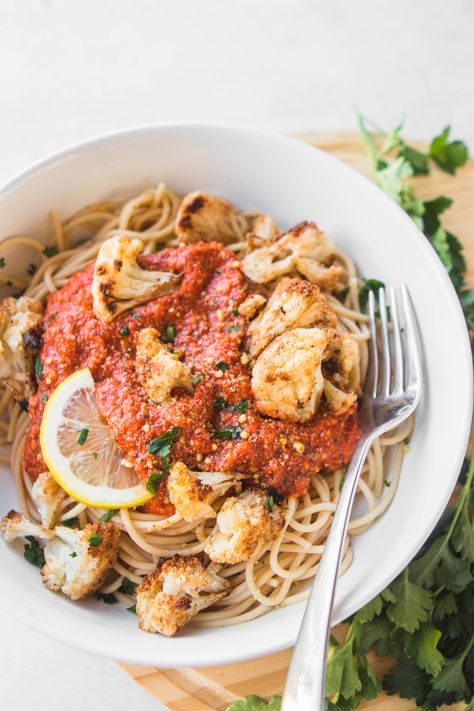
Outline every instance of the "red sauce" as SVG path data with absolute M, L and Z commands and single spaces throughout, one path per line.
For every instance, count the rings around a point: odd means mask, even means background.
M 83 367 L 89 367 L 95 381 L 98 406 L 116 441 L 143 481 L 160 468 L 161 459 L 147 453 L 147 443 L 176 425 L 184 429 L 172 448 L 172 459 L 184 461 L 190 468 L 211 471 L 236 471 L 248 474 L 263 486 L 272 486 L 287 495 L 307 492 L 310 474 L 324 470 L 333 470 L 347 463 L 352 455 L 360 433 L 355 409 L 341 417 L 319 413 L 314 420 L 303 425 L 270 419 L 259 414 L 252 403 L 249 366 L 240 362 L 246 322 L 235 310 L 249 292 L 242 271 L 232 266 L 236 256 L 219 244 L 199 243 L 175 250 L 168 250 L 139 259 L 142 267 L 183 273 L 182 281 L 175 292 L 144 304 L 118 317 L 110 325 L 99 322 L 93 314 L 91 290 L 93 264 L 73 276 L 63 288 L 49 296 L 44 322 L 44 338 L 40 357 L 43 363 L 43 379 L 29 403 L 31 421 L 25 442 L 24 461 L 27 471 L 33 480 L 45 469 L 39 446 L 39 428 L 44 407 L 41 395 L 52 391 L 66 376 Z M 168 324 L 172 324 L 176 333 L 174 347 L 202 378 L 194 387 L 193 395 L 179 390 L 173 400 L 161 406 L 154 404 L 146 395 L 135 373 L 135 336 L 141 328 L 152 326 L 164 336 Z M 249 434 L 248 439 L 216 440 L 211 435 L 227 426 L 238 426 L 240 413 L 226 409 L 216 413 L 214 402 L 219 394 L 232 406 L 244 400 L 249 400 L 245 423 L 240 424 Z M 146 510 L 168 514 L 172 509 L 164 482 Z M 303 443 L 305 452 L 295 451 L 294 442 Z M 229 367 L 222 372 L 215 365 L 224 362 Z M 120 334 L 125 325 L 129 335 Z

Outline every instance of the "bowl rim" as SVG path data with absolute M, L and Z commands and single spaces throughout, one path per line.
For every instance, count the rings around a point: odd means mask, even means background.
M 462 435 L 463 448 L 453 456 L 453 472 L 460 472 L 469 438 L 474 395 L 472 360 L 470 341 L 461 306 L 452 282 L 438 257 L 426 238 L 404 210 L 367 177 L 338 158 L 296 137 L 285 135 L 278 132 L 223 123 L 171 121 L 140 125 L 129 128 L 100 133 L 48 154 L 18 171 L 0 184 L 0 198 L 35 173 L 68 157 L 93 151 L 97 147 L 102 147 L 136 138 L 143 138 L 171 130 L 175 131 L 232 132 L 256 138 L 269 139 L 290 145 L 295 149 L 308 154 L 316 152 L 326 161 L 365 185 L 365 190 L 376 192 L 379 201 L 384 201 L 388 211 L 396 211 L 417 240 L 431 266 L 432 271 L 455 313 L 458 324 L 464 332 L 462 355 L 466 371 L 468 391 L 464 401 L 463 412 L 457 412 Z M 94 639 L 81 637 L 72 641 L 55 625 L 47 628 L 34 615 L 23 613 L 14 606 L 8 610 L 17 618 L 50 637 L 84 651 L 135 664 L 151 665 L 150 655 L 136 650 L 117 653 L 112 641 L 108 644 L 103 642 L 98 646 Z M 209 654 L 210 649 L 206 649 L 206 658 L 200 666 L 209 666 L 236 663 L 281 651 L 293 645 L 296 639 L 296 631 L 294 628 L 279 636 L 278 641 L 267 639 L 261 641 L 251 656 L 236 649 L 218 649 Z M 454 474 L 443 498 L 439 497 L 436 515 L 424 526 L 413 547 L 401 556 L 396 570 L 390 569 L 378 583 L 361 596 L 364 604 L 369 601 L 392 581 L 405 567 L 424 543 L 434 528 L 448 502 L 457 480 Z M 197 666 L 195 657 L 181 656 L 180 666 Z M 162 668 L 176 666 L 174 662 L 159 661 Z M 333 626 L 343 620 L 336 617 L 332 621 Z M 293 607 L 301 610 L 303 603 L 299 603 Z M 4 600 L 0 594 L 0 602 L 4 607 Z

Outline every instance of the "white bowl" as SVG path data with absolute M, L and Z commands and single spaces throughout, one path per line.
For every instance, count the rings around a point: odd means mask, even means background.
M 426 388 L 395 500 L 382 518 L 354 542 L 354 563 L 338 584 L 333 622 L 340 622 L 380 592 L 407 564 L 428 536 L 447 503 L 462 463 L 468 436 L 472 403 L 472 360 L 463 316 L 451 282 L 432 248 L 405 213 L 369 181 L 334 158 L 297 141 L 267 133 L 219 126 L 167 125 L 133 130 L 98 138 L 56 154 L 18 175 L 0 190 L 0 236 L 19 233 L 45 236 L 47 211 L 54 206 L 65 216 L 92 201 L 135 194 L 142 188 L 163 180 L 180 195 L 199 188 L 226 196 L 243 208 L 255 207 L 273 215 L 284 228 L 304 219 L 315 220 L 335 241 L 339 247 L 354 258 L 362 274 L 396 284 L 407 283 L 415 304 L 425 352 Z M 158 667 L 206 666 L 240 661 L 281 650 L 295 643 L 304 605 L 275 610 L 260 619 L 233 627 L 210 629 L 186 629 L 174 639 L 139 632 L 135 618 L 118 605 L 112 607 L 93 601 L 78 604 L 44 589 L 37 571 L 25 563 L 20 549 L 0 541 L 0 604 L 41 631 L 73 646 L 122 661 Z M 0 498 L 2 514 L 17 504 L 7 467 L 0 475 Z M 26 255 L 17 253 L 16 261 L 25 261 Z

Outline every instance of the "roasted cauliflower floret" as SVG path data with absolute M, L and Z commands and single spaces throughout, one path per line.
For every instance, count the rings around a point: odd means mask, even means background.
M 178 211 L 176 231 L 179 242 L 188 243 L 216 241 L 228 244 L 236 241 L 239 233 L 238 223 L 239 215 L 232 204 L 223 198 L 200 191 L 196 191 L 185 196 Z
M 119 547 L 120 531 L 109 522 L 103 524 L 96 522 L 87 524 L 82 530 L 61 526 L 55 527 L 55 537 L 45 545 L 44 553 L 46 562 L 41 571 L 41 576 L 46 587 L 53 591 L 61 591 L 73 600 L 77 600 L 93 593 L 100 589 L 109 570 L 115 562 Z
M 188 469 L 184 463 L 176 462 L 173 466 L 167 479 L 169 496 L 176 510 L 184 520 L 191 522 L 201 518 L 215 518 L 216 514 L 210 503 L 215 497 L 226 494 L 231 488 L 239 492 L 241 487 L 240 480 L 240 475 L 230 473 L 212 472 L 195 472 Z
M 8 296 L 0 303 L 0 385 L 4 385 L 14 399 L 19 400 L 30 397 L 34 391 L 33 364 L 34 357 L 41 345 L 41 324 L 43 313 L 43 306 L 38 300 L 24 296 L 17 299 Z
M 324 330 L 317 328 L 306 329 L 298 328 L 278 336 L 258 357 L 252 372 L 251 387 L 256 406 L 260 412 L 271 417 L 300 423 L 308 421 L 316 413 L 324 388 L 324 377 L 322 371 L 323 359 L 328 347 L 328 336 Z
M 47 528 L 52 528 L 55 524 L 59 514 L 62 503 L 65 497 L 64 491 L 49 472 L 42 472 L 33 485 L 31 494 L 40 514 L 43 525 Z
M 19 537 L 25 538 L 30 536 L 44 540 L 49 540 L 54 538 L 55 532 L 31 521 L 25 514 L 12 510 L 0 521 L 0 530 L 3 534 L 5 541 L 9 543 Z
M 246 318 L 252 318 L 261 308 L 265 304 L 267 300 L 262 294 L 255 293 L 248 296 L 244 302 L 242 302 L 238 308 L 238 313 Z
M 337 316 L 332 306 L 316 285 L 300 279 L 284 277 L 280 280 L 266 306 L 251 322 L 247 331 L 246 348 L 252 358 L 256 357 L 274 338 L 288 330 L 298 327 L 303 328 L 316 325 L 322 327 L 337 327 Z
M 354 392 L 346 392 L 338 388 L 332 383 L 327 378 L 324 382 L 324 392 L 325 398 L 330 408 L 334 413 L 336 415 L 341 415 L 352 407 L 358 399 Z
M 264 284 L 272 281 L 285 274 L 293 272 L 298 272 L 323 289 L 330 290 L 337 286 L 343 274 L 343 269 L 339 266 L 332 264 L 336 249 L 334 243 L 313 223 L 303 222 L 281 237 L 271 245 L 262 247 L 251 252 L 244 259 L 242 265 L 243 271 L 248 278 L 254 282 Z
M 136 611 L 139 618 L 139 625 L 142 630 L 152 633 L 158 633 L 168 636 L 172 636 L 185 625 L 201 610 L 213 604 L 228 593 L 230 589 L 230 583 L 217 574 L 218 567 L 212 564 L 205 568 L 197 557 L 182 558 L 176 557 L 164 562 L 160 568 L 145 577 L 137 589 Z
M 160 341 L 158 331 L 153 328 L 144 328 L 138 334 L 136 349 L 136 358 L 135 365 L 138 377 L 149 398 L 157 404 L 161 404 L 171 399 L 171 394 L 174 389 L 179 387 L 191 392 L 193 391 L 191 369 L 179 360 L 179 356 L 173 353 Z
M 124 236 L 115 236 L 105 241 L 100 248 L 95 265 L 92 285 L 93 307 L 96 317 L 100 320 L 107 323 L 112 321 L 115 317 L 131 308 L 167 293 L 178 284 L 179 276 L 172 273 L 145 270 L 139 266 L 137 259 L 143 248 L 143 242 L 139 239 L 134 239 Z
M 213 561 L 232 565 L 258 555 L 264 551 L 271 543 L 277 539 L 284 526 L 284 515 L 280 506 L 273 505 L 271 512 L 268 508 L 267 497 L 265 493 L 256 489 L 248 489 L 238 497 L 230 497 L 225 502 L 217 516 L 216 525 L 205 546 L 205 552 Z
M 265 214 L 260 214 L 254 218 L 250 232 L 246 235 L 248 249 L 253 250 L 270 244 L 274 242 L 281 236 L 281 232 L 271 217 Z

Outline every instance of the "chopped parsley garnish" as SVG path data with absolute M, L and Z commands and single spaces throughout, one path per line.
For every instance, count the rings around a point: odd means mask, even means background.
M 228 407 L 228 403 L 224 397 L 219 395 L 215 398 L 214 403 L 214 408 L 216 412 L 219 412 L 223 410 Z
M 227 440 L 238 439 L 242 431 L 242 427 L 238 425 L 239 426 L 226 426 L 221 430 L 212 432 L 211 436 L 213 440 L 214 439 Z
M 240 315 L 239 314 L 238 308 L 233 308 L 232 310 L 232 314 L 236 316 Z
M 59 254 L 59 250 L 57 246 L 46 246 L 43 250 L 43 252 L 42 252 L 45 256 L 49 258 Z
M 36 356 L 34 364 L 34 368 L 37 379 L 41 381 L 43 380 L 43 372 L 44 368 L 43 363 L 39 357 L 40 356 Z
M 133 614 L 137 614 L 136 609 L 136 604 L 130 607 L 126 608 L 127 610 L 128 611 Z
M 76 551 L 72 551 L 69 555 L 69 557 L 73 558 L 77 557 L 77 553 Z
M 230 332 L 236 332 L 241 331 L 243 330 L 241 326 L 232 326 L 228 328 L 229 333 Z
M 196 384 L 201 380 L 203 376 L 201 373 L 198 373 L 192 377 L 192 381 L 191 379 L 192 384 Z
M 269 512 L 272 512 L 274 505 L 274 499 L 272 495 L 269 495 L 267 499 L 267 508 Z
M 365 279 L 363 284 L 359 292 L 359 305 L 360 309 L 363 313 L 367 313 L 367 308 L 369 292 L 373 290 L 376 301 L 378 301 L 378 290 L 385 287 L 385 285 L 382 281 L 375 279 Z
M 102 536 L 96 533 L 92 533 L 87 540 L 90 545 L 95 548 L 98 548 L 100 544 L 102 541 Z
M 89 433 L 89 429 L 87 428 L 81 428 L 83 429 L 79 430 L 79 434 L 76 441 L 79 445 L 83 445 L 86 441 L 88 437 Z
M 50 314 L 50 319 L 53 320 L 55 319 L 58 313 L 58 311 L 55 311 Z
M 149 477 L 146 484 L 146 489 L 152 494 L 156 495 L 158 489 L 165 476 L 164 472 L 153 472 Z
M 33 536 L 26 536 L 26 540 L 30 542 L 24 546 L 24 557 L 28 562 L 36 567 L 41 568 L 45 565 L 45 559 L 43 550 Z
M 120 335 L 123 336 L 127 336 L 131 333 L 130 332 L 129 328 L 125 325 L 123 325 L 120 329 Z
M 112 519 L 114 515 L 118 513 L 119 509 L 110 509 L 104 514 L 99 519 L 100 523 L 106 523 Z
M 236 405 L 229 408 L 232 412 L 238 412 L 242 414 L 246 414 L 248 407 L 248 401 L 249 400 L 246 399 L 242 400 Z
M 5 258 L 1 257 L 0 260 L 0 269 L 3 269 L 5 266 L 6 265 Z
M 350 289 L 349 285 L 348 287 L 345 287 L 339 294 L 339 298 L 341 302 L 344 302 L 346 299 L 349 293 Z
M 140 314 L 136 312 L 132 314 L 132 316 L 135 320 L 139 319 L 140 315 Z
M 72 528 L 78 528 L 80 524 L 79 518 L 76 516 L 77 517 L 73 517 L 66 519 L 62 520 L 60 523 L 65 526 Z
M 268 487 L 267 492 L 268 498 L 272 499 L 273 504 L 278 505 L 282 503 L 285 497 L 284 494 L 283 494 L 276 489 L 272 487 Z
M 345 472 L 339 483 L 338 490 L 339 494 L 341 492 L 345 482 L 346 475 Z
M 42 392 L 44 393 L 41 393 L 41 401 L 43 404 L 47 402 L 48 398 L 48 396 L 46 392 Z
M 97 452 L 93 452 L 91 453 L 93 458 L 94 458 L 96 461 L 98 457 L 98 453 Z
M 228 370 L 228 366 L 225 362 L 221 361 L 220 361 L 216 363 L 215 367 L 221 371 L 223 372 Z
M 176 426 L 172 428 L 158 437 L 151 440 L 147 447 L 148 453 L 156 455 L 165 458 L 169 456 L 172 445 L 184 428 Z
M 384 479 L 384 486 L 388 488 L 391 486 L 391 481 Z
M 166 342 L 170 343 L 174 343 L 175 339 L 175 329 L 173 325 L 174 324 L 169 324 L 166 326 L 165 333 L 165 338 Z
M 119 590 L 123 592 L 127 595 L 132 596 L 135 594 L 137 585 L 129 579 L 125 577 L 124 577 L 120 586 Z
M 112 593 L 105 593 L 97 592 L 99 593 L 95 593 L 95 598 L 105 603 L 106 604 L 114 604 L 118 602 L 118 601 L 114 594 Z

